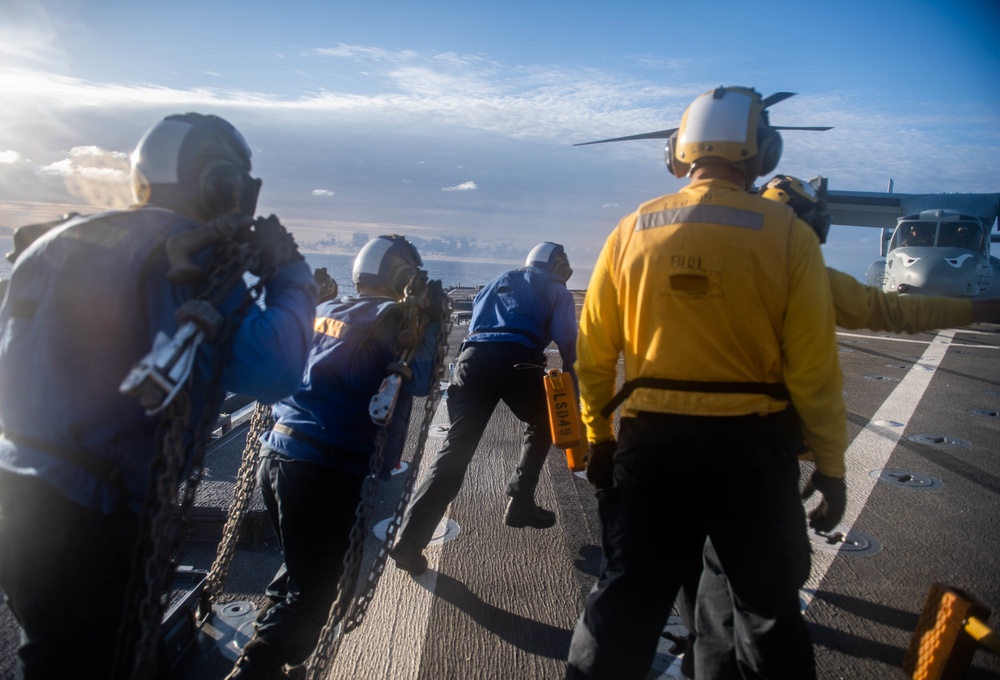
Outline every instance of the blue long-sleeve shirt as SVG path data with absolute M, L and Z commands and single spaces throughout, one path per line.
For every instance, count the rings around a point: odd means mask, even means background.
M 298 391 L 274 405 L 273 412 L 276 423 L 295 431 L 299 437 L 273 430 L 262 435 L 262 442 L 276 455 L 340 469 L 359 476 L 368 474 L 370 457 L 374 453 L 378 428 L 369 416 L 369 404 L 387 374 L 389 364 L 395 360 L 402 308 L 388 297 L 358 296 L 325 301 L 316 308 L 315 333 L 305 371 Z M 385 465 L 394 465 L 401 455 L 414 396 L 427 396 L 431 387 L 440 325 L 433 323 L 428 325 L 411 362 L 412 378 L 403 382 L 395 411 L 389 426 L 388 443 L 384 451 Z
M 464 342 L 513 342 L 543 350 L 552 342 L 556 344 L 561 356 L 564 370 L 575 377 L 577 326 L 574 299 L 561 277 L 534 267 L 526 267 L 506 272 L 487 284 L 476 296 L 470 323 L 470 334 Z
M 0 423 L 5 435 L 0 441 L 0 468 L 10 473 L 35 476 L 57 488 L 72 501 L 106 513 L 123 507 L 119 488 L 72 462 L 72 455 L 99 459 L 119 470 L 127 492 L 127 506 L 137 511 L 146 492 L 148 470 L 156 448 L 155 432 L 160 416 L 148 416 L 136 398 L 119 393 L 119 386 L 134 364 L 150 351 L 158 331 L 172 337 L 179 327 L 174 312 L 193 295 L 190 285 L 172 284 L 165 279 L 169 265 L 163 245 L 168 237 L 203 226 L 167 209 L 146 208 L 74 218 L 40 238 L 17 259 L 0 316 Z M 266 309 L 251 303 L 232 339 L 232 350 L 220 376 L 223 388 L 268 402 L 290 393 L 298 386 L 309 348 L 316 291 L 308 265 L 300 262 L 283 266 L 266 285 Z M 192 427 L 209 407 L 204 396 L 218 347 L 206 342 L 199 350 L 194 375 Z M 243 302 L 247 288 L 239 281 L 218 308 L 226 318 Z M 196 261 L 205 261 L 205 251 L 196 255 Z

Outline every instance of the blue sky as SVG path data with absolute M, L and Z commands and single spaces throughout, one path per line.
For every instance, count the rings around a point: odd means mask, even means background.
M 145 129 L 167 114 L 194 111 L 222 115 L 241 130 L 254 151 L 254 174 L 264 179 L 259 210 L 278 214 L 303 246 L 393 231 L 417 238 L 492 244 L 491 254 L 523 253 L 540 240 L 562 241 L 579 271 L 588 268 L 616 221 L 643 201 L 684 185 L 666 171 L 659 140 L 572 148 L 578 142 L 674 127 L 695 95 L 718 85 L 749 85 L 761 92 L 792 91 L 800 94 L 770 109 L 774 125 L 833 125 L 831 132 L 785 132 L 781 172 L 807 177 L 826 175 L 831 189 L 883 191 L 891 177 L 900 192 L 1000 192 L 1000 50 L 997 46 L 1000 4 L 993 0 L 806 3 L 800 2 L 532 2 L 228 1 L 4 0 L 0 8 L 0 225 L 15 227 L 72 209 L 88 211 L 127 204 L 126 158 Z M 877 230 L 836 226 L 824 251 L 828 262 L 859 277 L 877 254 Z

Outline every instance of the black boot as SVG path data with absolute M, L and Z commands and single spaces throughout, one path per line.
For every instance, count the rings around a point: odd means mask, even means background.
M 279 650 L 267 641 L 259 638 L 255 634 L 243 648 L 240 656 L 231 672 L 226 676 L 225 680 L 283 680 L 285 676 L 282 671 L 284 660 Z
M 421 550 L 407 543 L 397 542 L 389 554 L 390 558 L 394 561 L 397 567 L 409 573 L 413 576 L 417 576 L 426 572 L 428 567 L 428 563 L 426 558 Z
M 284 676 L 280 670 L 269 669 L 253 661 L 242 655 L 237 661 L 232 671 L 226 676 L 225 680 L 278 680 Z
M 518 528 L 524 527 L 545 528 L 552 527 L 555 523 L 555 513 L 536 505 L 533 500 L 529 502 L 525 502 L 512 497 L 508 503 L 504 517 L 504 523 L 508 526 Z

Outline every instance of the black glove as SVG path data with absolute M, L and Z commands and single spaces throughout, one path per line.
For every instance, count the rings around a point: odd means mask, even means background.
M 614 479 L 613 475 L 614 467 L 614 455 L 618 445 L 614 439 L 601 442 L 590 444 L 587 456 L 586 476 L 589 482 L 598 490 L 612 489 Z
M 250 272 L 257 276 L 264 276 L 272 273 L 282 266 L 292 262 L 304 261 L 304 257 L 300 254 L 293 238 L 274 214 L 266 218 L 257 218 L 254 223 L 254 228 L 248 240 L 253 247 L 258 251 L 260 260 L 258 266 Z
M 314 281 L 319 289 L 318 303 L 337 298 L 339 290 L 337 282 L 329 275 L 327 268 L 317 268 L 314 272 Z
M 426 287 L 426 296 L 428 301 L 428 305 L 425 311 L 430 322 L 435 323 L 441 323 L 450 316 L 450 301 L 443 288 L 441 280 L 428 280 Z
M 842 519 L 846 505 L 846 481 L 842 478 L 836 478 L 825 475 L 817 470 L 811 476 L 801 493 L 801 499 L 808 499 L 816 490 L 820 491 L 823 497 L 819 506 L 809 512 L 809 526 L 818 531 L 827 532 L 833 529 Z

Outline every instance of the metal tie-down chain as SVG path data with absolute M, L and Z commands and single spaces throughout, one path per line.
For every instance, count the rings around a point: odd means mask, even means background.
M 157 429 L 158 449 L 151 464 L 148 491 L 142 510 L 140 529 L 135 554 L 137 568 L 127 589 L 126 608 L 135 615 L 125 620 L 118 634 L 117 653 L 113 677 L 122 680 L 145 680 L 156 675 L 160 627 L 165 603 L 162 595 L 168 586 L 174 566 L 174 558 L 181 542 L 183 526 L 193 502 L 203 471 L 203 461 L 208 432 L 215 421 L 222 399 L 221 374 L 231 348 L 231 340 L 248 307 L 259 297 L 265 280 L 263 276 L 223 326 L 219 337 L 215 341 L 218 351 L 204 394 L 205 404 L 192 434 L 191 430 L 191 391 L 194 371 L 188 376 L 184 386 L 167 405 Z M 257 266 L 260 256 L 244 242 L 229 237 L 217 245 L 207 268 L 207 276 L 196 297 L 218 305 L 242 278 L 244 272 Z M 225 217 L 208 224 L 231 235 L 248 224 L 247 219 Z M 190 460 L 190 470 L 183 493 L 178 493 L 186 458 Z M 136 620 L 134 626 L 125 623 Z
M 362 590 L 358 593 L 359 572 L 370 521 L 378 497 L 379 473 L 384 457 L 384 449 L 387 437 L 387 426 L 380 427 L 375 453 L 371 462 L 364 501 L 357 506 L 355 523 L 351 530 L 350 545 L 344 559 L 345 570 L 338 585 L 338 595 L 312 655 L 306 662 L 308 680 L 323 680 L 338 652 L 344 635 L 361 625 L 372 600 L 406 507 L 412 495 L 412 491 L 423 455 L 430 424 L 441 396 L 440 379 L 449 349 L 448 341 L 451 330 L 450 314 L 446 313 L 442 322 L 437 346 L 431 391 L 426 399 L 416 447 L 402 493 L 371 568 L 366 576 Z
M 271 406 L 257 402 L 251 419 L 241 463 L 234 490 L 234 498 L 228 514 L 215 560 L 208 574 L 205 591 L 200 608 L 199 615 L 203 617 L 209 613 L 211 603 L 215 603 L 222 594 L 226 578 L 237 546 L 239 530 L 248 508 L 255 489 L 255 475 L 261 446 L 259 437 L 270 429 L 274 422 L 271 413 Z

